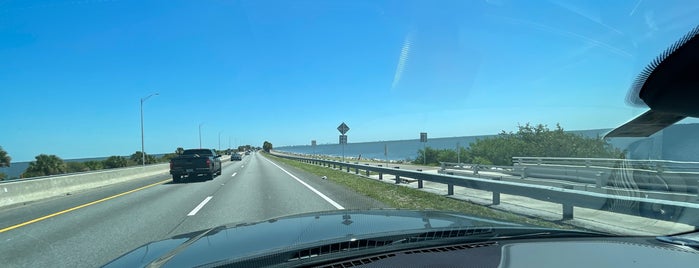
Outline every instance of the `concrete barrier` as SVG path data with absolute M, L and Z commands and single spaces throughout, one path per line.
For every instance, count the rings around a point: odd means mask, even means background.
M 0 184 L 0 207 L 37 200 L 50 197 L 58 196 L 77 191 L 99 187 L 155 175 L 167 174 L 169 171 L 169 164 L 158 164 L 154 165 L 104 170 L 91 172 L 52 176 L 48 177 L 23 181 L 24 180 L 18 180 L 6 183 Z
M 59 196 L 78 191 L 100 187 L 142 178 L 159 175 L 164 175 L 169 173 L 169 163 L 113 169 L 99 170 L 99 171 L 70 174 L 66 174 L 26 180 L 16 180 L 0 184 L 0 207 L 43 199 L 51 197 Z M 229 156 L 222 156 L 221 161 L 229 160 Z

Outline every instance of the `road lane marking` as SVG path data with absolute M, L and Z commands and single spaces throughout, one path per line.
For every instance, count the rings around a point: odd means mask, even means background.
M 236 175 L 237 173 L 234 172 L 231 177 L 237 176 Z
M 187 216 L 192 216 L 196 215 L 197 212 L 212 199 L 212 196 L 209 196 L 206 198 L 190 212 Z
M 309 189 L 328 202 L 333 206 L 336 208 L 341 210 L 345 208 L 319 191 L 314 188 L 298 178 L 275 163 L 270 160 L 266 158 L 263 158 L 290 176 Z
M 1 229 L 0 228 L 0 233 L 8 231 L 31 224 L 63 214 L 99 203 L 106 201 L 125 195 L 158 185 L 171 181 L 171 179 L 165 180 L 148 185 L 135 189 L 125 192 L 104 198 L 81 205 L 51 214 L 31 220 L 18 224 Z

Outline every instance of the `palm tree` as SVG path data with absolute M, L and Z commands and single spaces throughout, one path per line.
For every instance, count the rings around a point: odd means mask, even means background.
M 110 157 L 103 161 L 103 166 L 108 169 L 115 168 L 126 167 L 127 165 L 127 159 L 123 157 L 119 156 L 110 156 Z
M 23 177 L 43 176 L 59 174 L 62 174 L 66 172 L 66 166 L 62 159 L 54 155 L 41 154 L 35 157 L 36 161 L 30 162 L 29 166 L 25 172 Z
M 130 160 L 133 162 L 137 163 L 138 165 L 142 165 L 143 160 L 143 153 L 140 151 L 136 151 L 135 153 L 130 156 Z M 147 153 L 146 156 L 148 156 Z
M 11 162 L 11 158 L 7 153 L 7 152 L 3 150 L 1 146 L 0 147 L 0 167 L 9 167 Z

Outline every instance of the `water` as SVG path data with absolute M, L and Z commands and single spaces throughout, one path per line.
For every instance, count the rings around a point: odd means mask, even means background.
M 419 139 L 354 143 L 349 143 L 344 146 L 344 156 L 355 158 L 359 157 L 366 158 L 384 160 L 411 160 L 418 157 L 418 151 L 425 146 L 435 149 L 447 149 L 456 150 L 458 142 L 460 148 L 464 148 L 468 147 L 470 143 L 474 142 L 478 139 L 485 139 L 496 135 L 484 135 L 480 136 L 468 136 L 458 137 L 436 138 L 428 139 L 427 143 L 421 143 Z M 309 145 L 274 147 L 275 150 L 295 153 L 310 154 L 319 154 L 339 157 L 343 155 L 343 146 L 338 144 L 324 144 L 313 147 Z M 611 129 L 600 129 L 596 130 L 574 131 L 585 136 L 594 137 L 607 133 Z
M 671 126 L 647 138 L 615 138 L 607 140 L 612 146 L 627 152 L 627 159 L 657 159 L 681 161 L 699 161 L 699 123 L 679 124 Z M 471 136 L 428 139 L 426 144 L 421 143 L 419 139 L 354 143 L 344 145 L 344 156 L 354 158 L 358 157 L 385 160 L 405 160 L 418 158 L 418 150 L 426 146 L 436 149 L 448 149 L 455 150 L 458 142 L 464 148 L 476 140 L 491 137 L 496 135 L 485 135 L 481 136 Z M 343 155 L 343 147 L 338 144 L 324 144 L 313 147 L 309 145 L 275 147 L 274 150 L 296 153 L 329 155 L 338 157 Z M 601 137 L 612 129 L 591 129 L 593 130 L 570 131 L 590 138 Z M 386 155 L 383 154 L 386 147 Z

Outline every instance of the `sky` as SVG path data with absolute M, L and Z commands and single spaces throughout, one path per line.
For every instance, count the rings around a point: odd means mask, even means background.
M 200 126 L 202 147 L 213 148 L 220 148 L 248 144 L 260 147 L 265 140 L 277 146 L 338 142 L 337 126 L 344 121 L 350 128 L 348 142 L 417 139 L 422 131 L 432 138 L 490 134 L 515 130 L 519 123 L 561 124 L 564 129 L 575 130 L 617 127 L 646 110 L 642 107 L 632 107 L 624 101 L 630 86 L 638 74 L 663 51 L 699 24 L 699 1 L 526 1 L 504 0 L 470 1 L 358 1 L 184 1 L 180 0 L 64 1 L 0 0 L 0 106 L 3 110 L 0 131 L 0 145 L 16 161 L 30 161 L 40 153 L 53 154 L 65 159 L 128 155 L 141 150 L 141 99 L 157 92 L 143 103 L 145 152 L 150 153 L 171 153 L 178 147 L 199 148 Z

